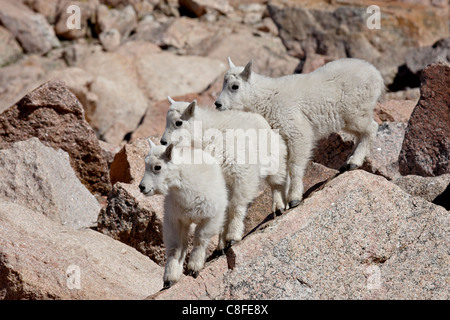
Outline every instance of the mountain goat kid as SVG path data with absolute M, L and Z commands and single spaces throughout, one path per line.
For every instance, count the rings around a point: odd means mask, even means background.
M 151 149 L 145 160 L 145 174 L 139 186 L 142 193 L 148 196 L 155 194 L 166 194 L 164 206 L 163 237 L 166 253 L 166 262 L 164 276 L 164 288 L 169 288 L 181 277 L 188 244 L 189 232 L 191 223 L 197 224 L 193 240 L 193 247 L 188 264 L 188 273 L 195 278 L 204 265 L 206 257 L 206 250 L 212 236 L 219 234 L 223 227 L 228 200 L 226 187 L 221 168 L 218 164 L 183 164 L 177 157 L 177 150 L 172 144 L 167 147 L 157 146 L 149 139 Z
M 355 169 L 362 165 L 376 136 L 378 126 L 373 117 L 373 110 L 385 87 L 381 74 L 376 68 L 367 62 L 357 59 L 342 59 L 331 62 L 309 74 L 297 74 L 276 78 L 270 78 L 252 72 L 252 60 L 244 67 L 235 66 L 228 57 L 230 68 L 224 77 L 223 89 L 215 103 L 217 110 L 233 109 L 257 113 L 263 116 L 274 129 L 278 129 L 288 147 L 288 168 L 290 180 L 290 186 L 288 194 L 288 203 L 291 208 L 300 204 L 303 194 L 303 185 L 302 180 L 307 163 L 311 156 L 313 147 L 318 140 L 327 136 L 331 133 L 343 130 L 357 136 L 356 148 L 341 170 Z
M 162 144 L 172 143 L 181 138 L 187 137 L 185 143 L 196 148 L 213 152 L 221 165 L 229 194 L 229 200 L 227 222 L 225 226 L 225 244 L 219 244 L 218 250 L 224 245 L 228 246 L 241 240 L 244 232 L 244 220 L 249 204 L 258 196 L 260 183 L 264 178 L 271 188 L 273 197 L 273 212 L 281 212 L 286 208 L 287 176 L 286 164 L 287 150 L 284 141 L 270 126 L 262 116 L 246 112 L 235 111 L 219 112 L 214 110 L 198 107 L 195 100 L 191 103 L 187 102 L 175 101 L 168 96 L 171 105 L 167 114 L 165 131 L 161 139 Z M 249 161 L 251 158 L 257 161 Z

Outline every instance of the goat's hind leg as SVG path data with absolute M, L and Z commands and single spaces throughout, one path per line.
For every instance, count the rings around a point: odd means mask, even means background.
M 288 202 L 289 208 L 293 208 L 299 205 L 303 198 L 303 178 L 306 167 L 309 160 L 311 156 L 312 146 L 311 138 L 305 137 L 304 135 L 300 135 L 294 140 L 289 142 L 289 155 L 288 160 L 289 182 Z
M 193 248 L 189 259 L 188 266 L 188 274 L 196 278 L 203 267 L 206 259 L 206 251 L 211 238 L 219 233 L 222 223 L 219 218 L 215 217 L 215 218 L 206 219 L 196 226 L 193 242 Z
M 226 243 L 226 247 L 229 247 L 235 243 L 241 241 L 244 231 L 244 220 L 247 214 L 247 210 L 250 203 L 258 196 L 260 180 L 256 170 L 253 171 L 249 171 L 245 177 L 243 176 L 236 180 L 230 198 L 228 206 L 228 217 L 226 225 L 226 232 L 225 237 Z
M 374 120 L 370 119 L 370 120 L 363 122 L 366 124 L 360 125 L 354 125 L 346 130 L 353 134 L 357 137 L 357 144 L 355 149 L 353 153 L 349 158 L 346 163 L 346 165 L 342 167 L 340 171 L 352 170 L 356 169 L 362 165 L 365 159 L 370 153 L 371 148 L 374 141 L 375 141 L 378 129 L 378 124 Z

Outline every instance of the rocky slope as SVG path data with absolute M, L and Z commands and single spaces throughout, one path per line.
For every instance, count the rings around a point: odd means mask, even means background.
M 375 1 L 244 0 L 239 1 L 179 0 L 96 0 L 82 1 L 0 0 L 0 243 L 0 299 L 418 299 L 449 299 L 448 273 L 450 174 L 449 30 L 447 1 L 376 1 L 381 10 L 381 30 L 367 29 L 367 7 Z M 320 141 L 305 175 L 305 202 L 280 217 L 272 217 L 270 191 L 262 184 L 260 194 L 251 205 L 245 223 L 246 238 L 220 257 L 211 257 L 197 279 L 185 276 L 173 287 L 160 293 L 165 255 L 162 238 L 163 196 L 144 197 L 137 187 L 144 170 L 143 158 L 148 151 L 147 136 L 157 143 L 164 129 L 168 95 L 180 100 L 195 100 L 210 107 L 220 91 L 227 55 L 240 65 L 253 58 L 256 72 L 277 77 L 295 72 L 310 72 L 327 62 L 344 56 L 368 59 L 382 71 L 388 89 L 383 102 L 378 103 L 374 116 L 380 127 L 370 156 L 360 170 L 339 174 L 337 170 L 355 147 L 351 136 L 341 132 Z M 81 28 L 67 29 L 67 5 L 76 4 L 81 8 Z M 215 238 L 208 252 L 214 251 Z

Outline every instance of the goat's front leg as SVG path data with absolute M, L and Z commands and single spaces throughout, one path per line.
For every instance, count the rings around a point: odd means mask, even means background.
M 168 288 L 178 281 L 182 274 L 183 270 L 183 265 L 188 247 L 189 225 L 181 222 L 179 220 L 173 221 L 165 219 L 164 224 L 164 241 L 166 249 L 166 261 L 165 270 L 163 278 L 164 284 L 163 288 Z

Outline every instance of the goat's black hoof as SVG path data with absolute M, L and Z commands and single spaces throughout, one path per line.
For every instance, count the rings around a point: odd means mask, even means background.
M 197 278 L 199 274 L 199 272 L 197 271 L 189 270 L 188 273 L 188 275 L 194 277 L 192 278 Z
M 293 200 L 288 203 L 289 204 L 289 208 L 291 209 L 297 207 L 299 204 L 300 206 L 301 200 Z
M 228 240 L 226 243 L 226 247 L 229 248 L 238 242 L 234 240 Z
M 351 171 L 359 168 L 358 167 L 356 164 L 344 164 L 339 170 L 340 173 L 343 173 L 347 171 Z
M 216 249 L 212 252 L 211 257 L 214 258 L 219 257 L 225 254 L 225 249 Z
M 175 282 L 173 281 L 164 281 L 163 288 L 164 289 L 168 289 L 172 286 L 173 286 Z
M 274 212 L 275 216 L 280 216 L 286 211 L 283 209 L 278 209 Z

